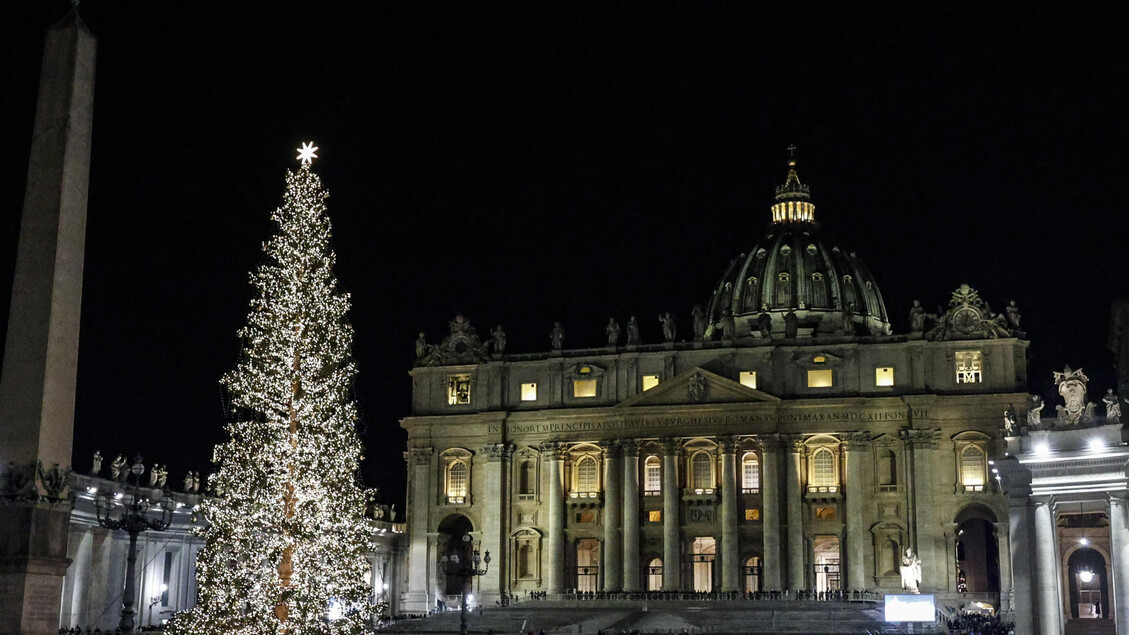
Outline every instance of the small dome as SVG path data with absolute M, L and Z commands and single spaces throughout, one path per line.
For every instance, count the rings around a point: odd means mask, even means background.
M 890 325 L 881 293 L 873 276 L 854 253 L 843 249 L 824 236 L 814 218 L 815 207 L 811 200 L 809 188 L 799 182 L 794 160 L 790 160 L 787 181 L 777 189 L 767 236 L 731 263 L 713 292 L 708 309 L 711 335 L 722 333 L 722 320 L 732 314 L 735 338 L 759 335 L 758 322 L 762 313 L 769 314 L 773 335 L 784 336 L 786 332 L 785 315 L 795 313 L 797 335 L 884 335 L 890 333 Z

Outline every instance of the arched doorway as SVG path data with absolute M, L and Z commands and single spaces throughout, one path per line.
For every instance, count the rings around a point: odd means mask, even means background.
M 1086 547 L 1074 551 L 1068 559 L 1069 592 L 1071 616 L 1076 619 L 1081 618 L 1102 618 L 1109 615 L 1107 570 L 1103 556 L 1094 549 Z
M 959 513 L 955 520 L 957 524 L 955 539 L 956 557 L 956 575 L 958 592 L 1000 592 L 1000 573 L 999 552 L 995 529 L 996 516 L 989 510 L 977 504 L 966 508 Z
M 468 561 L 473 555 L 473 540 L 464 541 L 462 537 L 468 535 L 474 530 L 471 522 L 466 516 L 455 514 L 446 518 L 439 524 L 438 531 L 440 535 L 438 557 L 448 556 L 453 553 L 458 555 L 460 561 Z M 470 580 L 464 580 L 456 575 L 448 575 L 440 564 L 438 571 L 439 578 L 442 583 L 443 594 L 448 596 L 459 595 L 463 592 L 462 584 L 470 584 Z

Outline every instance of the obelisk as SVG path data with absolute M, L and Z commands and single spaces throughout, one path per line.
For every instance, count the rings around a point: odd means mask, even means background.
M 43 59 L 2 370 L 0 374 L 0 471 L 34 479 L 32 489 L 17 493 L 8 488 L 0 492 L 7 499 L 0 504 L 0 635 L 54 635 L 58 630 L 62 585 L 67 565 L 67 546 L 70 505 L 34 499 L 45 490 L 35 480 L 34 465 L 69 467 L 71 463 L 91 136 L 96 40 L 78 16 L 77 7 L 48 30 Z

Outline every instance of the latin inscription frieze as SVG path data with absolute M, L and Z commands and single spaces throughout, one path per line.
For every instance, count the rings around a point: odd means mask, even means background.
M 691 416 L 672 416 L 630 417 L 588 421 L 555 421 L 505 424 L 505 431 L 510 434 L 537 434 L 571 432 L 591 432 L 611 430 L 636 430 L 644 428 L 671 427 L 698 427 L 782 423 L 857 423 L 899 421 L 906 421 L 911 414 L 906 410 L 856 412 L 844 411 L 798 413 L 777 413 L 711 414 Z M 504 427 L 500 424 L 488 424 L 489 433 L 502 433 Z M 916 418 L 928 418 L 928 410 L 914 410 L 911 415 Z

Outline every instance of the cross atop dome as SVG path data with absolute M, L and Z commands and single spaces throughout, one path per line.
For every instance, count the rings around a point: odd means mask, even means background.
M 795 144 L 787 146 L 788 156 L 788 170 L 785 183 L 776 188 L 775 203 L 772 207 L 772 223 L 814 223 L 814 205 L 810 200 L 810 188 L 800 182 L 796 169 Z

